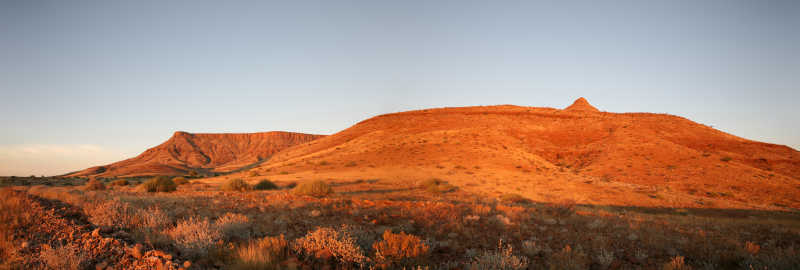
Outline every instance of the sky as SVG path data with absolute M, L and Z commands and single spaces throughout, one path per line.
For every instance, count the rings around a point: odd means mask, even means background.
M 748 139 L 787 145 L 800 150 L 800 115 L 796 105 L 800 97 L 800 1 L 697 0 L 645 1 L 148 1 L 0 1 L 0 175 L 55 175 L 132 157 L 168 139 L 177 130 L 192 132 L 251 132 L 279 130 L 331 135 L 367 118 L 384 113 L 438 107 L 506 104 L 561 108 L 582 96 L 601 110 L 612 112 L 654 112 L 678 115 Z

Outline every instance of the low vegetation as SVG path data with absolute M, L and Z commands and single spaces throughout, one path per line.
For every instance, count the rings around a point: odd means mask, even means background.
M 251 190 L 252 188 L 247 182 L 242 179 L 238 178 L 234 178 L 229 180 L 222 184 L 221 189 L 221 190 L 226 191 L 237 191 L 242 192 Z
M 171 192 L 177 190 L 177 185 L 168 177 L 162 176 L 158 176 L 160 177 L 155 177 L 145 182 L 140 185 L 143 190 L 147 192 Z
M 442 180 L 438 179 L 434 179 L 424 180 L 420 185 L 421 188 L 430 193 L 437 194 L 455 191 L 458 188 Z
M 131 183 L 128 180 L 124 179 L 120 179 L 112 182 L 111 183 L 112 186 L 127 186 Z
M 266 237 L 249 241 L 236 249 L 235 254 L 235 261 L 232 265 L 231 269 L 242 270 L 278 269 L 280 269 L 279 264 L 287 258 L 288 254 L 288 243 L 282 234 L 278 237 Z
M 306 182 L 301 183 L 292 190 L 295 195 L 301 195 L 317 197 L 324 197 L 332 193 L 333 189 L 326 182 L 319 180 L 312 181 Z
M 278 186 L 269 180 L 265 179 L 264 180 L 260 180 L 253 188 L 256 190 L 274 190 L 279 188 Z
M 96 179 L 90 179 L 90 180 L 86 182 L 85 187 L 86 190 L 104 190 L 107 188 L 106 187 L 104 183 Z
M 188 184 L 191 182 L 184 177 L 176 177 L 171 180 L 177 185 L 181 185 Z
M 249 192 L 232 195 L 198 183 L 169 194 L 138 192 L 135 187 L 120 186 L 100 192 L 87 190 L 80 186 L 54 187 L 42 186 L 6 188 L 0 191 L 0 269 L 87 269 L 105 261 L 112 265 L 121 261 L 146 263 L 153 259 L 154 249 L 170 255 L 173 266 L 191 265 L 190 269 L 566 269 L 793 269 L 800 264 L 800 215 L 786 212 L 698 209 L 658 209 L 579 205 L 571 201 L 549 204 L 530 201 L 518 203 L 514 194 L 496 199 L 455 190 L 433 196 L 420 192 L 421 184 L 398 187 L 390 181 L 351 181 L 325 184 L 326 195 L 336 188 L 337 196 L 305 196 L 296 190 L 318 181 L 307 181 L 288 192 Z M 111 249 L 90 248 L 83 242 L 97 229 L 96 243 L 118 243 L 127 249 L 122 253 L 113 253 Z M 395 194 L 370 193 L 384 188 L 402 190 Z M 56 212 L 64 213 L 57 222 L 47 216 Z

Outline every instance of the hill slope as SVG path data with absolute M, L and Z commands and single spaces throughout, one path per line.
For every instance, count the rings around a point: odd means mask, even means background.
M 174 133 L 172 137 L 165 142 L 144 152 L 136 157 L 107 165 L 94 167 L 65 175 L 70 177 L 85 176 L 107 177 L 122 176 L 176 175 L 186 174 L 190 171 L 207 172 L 225 172 L 237 170 L 257 163 L 290 146 L 314 140 L 324 136 L 319 135 L 285 132 L 242 133 L 236 134 L 194 134 L 180 131 Z
M 647 113 L 616 113 L 600 112 L 582 98 L 565 110 L 504 105 L 495 106 L 431 109 L 381 115 L 361 122 L 334 135 L 292 147 L 277 154 L 254 170 L 273 175 L 271 179 L 288 180 L 315 178 L 346 180 L 374 178 L 406 184 L 432 178 L 443 179 L 465 190 L 495 196 L 505 193 L 516 193 L 537 201 L 550 202 L 573 200 L 579 203 L 643 206 L 743 208 L 800 208 L 800 152 L 784 146 L 752 141 L 731 135 L 677 116 Z

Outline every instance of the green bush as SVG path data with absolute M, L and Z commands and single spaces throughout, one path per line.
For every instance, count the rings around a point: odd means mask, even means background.
M 328 195 L 332 193 L 333 191 L 331 187 L 328 184 L 321 180 L 315 180 L 317 181 L 303 182 L 293 189 L 293 193 L 297 195 L 304 195 L 318 197 L 323 197 Z
M 182 185 L 190 183 L 186 178 L 182 177 L 176 177 L 171 180 L 177 185 Z
M 112 182 L 111 181 L 111 185 L 116 186 L 126 186 L 130 184 L 128 180 L 124 179 L 118 179 L 120 180 L 116 180 Z
M 150 192 L 171 192 L 177 190 L 177 185 L 168 177 L 163 176 L 159 176 L 151 179 L 141 184 L 141 186 L 145 191 Z
M 245 181 L 239 178 L 235 178 L 227 181 L 221 187 L 222 190 L 227 191 L 247 191 L 252 189 L 252 187 Z
M 85 188 L 87 190 L 105 190 L 106 188 L 103 182 L 100 181 L 96 179 L 91 179 L 86 183 Z
M 254 187 L 255 190 L 271 190 L 278 189 L 278 186 L 272 182 L 266 179 L 259 181 Z

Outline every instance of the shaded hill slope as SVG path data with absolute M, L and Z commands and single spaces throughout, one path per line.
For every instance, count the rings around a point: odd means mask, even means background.
M 571 200 L 579 203 L 676 207 L 763 208 L 800 207 L 800 152 L 784 146 L 747 140 L 674 115 L 643 113 L 602 113 L 582 98 L 565 110 L 505 105 L 497 106 L 430 109 L 389 114 L 373 117 L 333 135 L 286 149 L 253 170 L 265 174 L 273 174 L 272 178 L 290 180 L 310 178 L 343 179 L 377 178 L 406 184 L 432 178 L 443 179 L 463 189 L 495 196 L 507 193 L 516 193 L 537 201 L 552 202 Z
M 107 165 L 94 167 L 65 175 L 70 177 L 81 176 L 110 177 L 121 176 L 179 175 L 194 171 L 203 173 L 208 172 L 226 172 L 236 170 L 263 160 L 284 149 L 297 144 L 314 140 L 324 136 L 318 135 L 276 131 L 272 132 L 251 133 L 194 134 L 180 131 L 174 133 L 172 137 L 163 143 L 147 150 L 136 157 Z

